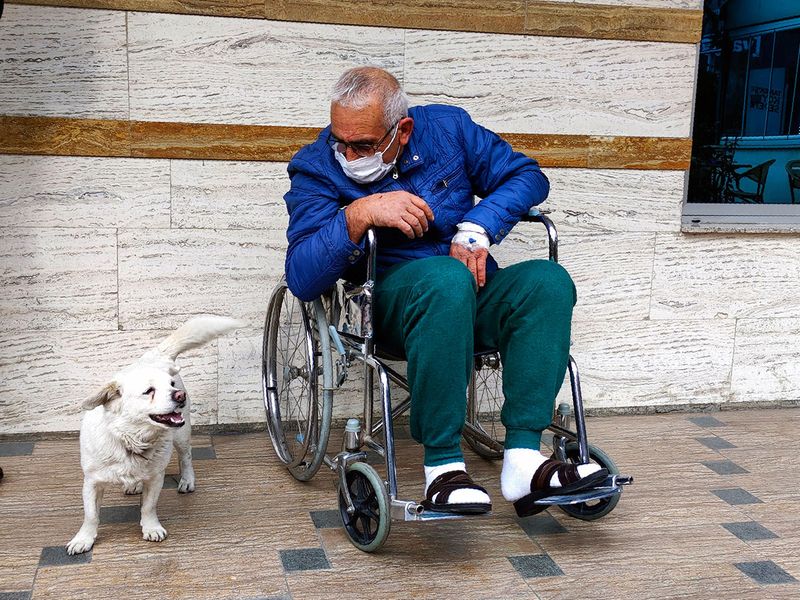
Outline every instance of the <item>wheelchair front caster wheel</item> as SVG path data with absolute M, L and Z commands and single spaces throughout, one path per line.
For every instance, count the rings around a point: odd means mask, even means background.
M 559 505 L 560 509 L 568 515 L 581 520 L 592 521 L 600 518 L 611 512 L 619 502 L 620 493 L 596 500 L 577 504 Z M 590 462 L 607 469 L 610 474 L 619 474 L 619 469 L 611 458 L 601 450 L 589 443 L 588 448 Z M 566 447 L 566 457 L 555 456 L 560 460 L 576 463 L 580 463 L 580 456 L 577 442 L 567 442 Z
M 345 477 L 349 493 L 355 509 L 353 514 L 348 513 L 346 500 L 341 489 L 339 491 L 339 510 L 345 530 L 351 542 L 362 551 L 371 552 L 378 550 L 384 543 L 389 534 L 391 522 L 389 497 L 382 479 L 372 467 L 362 462 L 356 462 L 348 465 Z

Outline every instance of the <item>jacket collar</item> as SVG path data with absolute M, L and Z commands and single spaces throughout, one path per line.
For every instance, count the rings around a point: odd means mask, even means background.
M 417 141 L 418 130 L 416 126 L 409 141 L 404 150 L 397 164 L 399 172 L 404 173 L 417 168 L 425 162 L 424 156 Z

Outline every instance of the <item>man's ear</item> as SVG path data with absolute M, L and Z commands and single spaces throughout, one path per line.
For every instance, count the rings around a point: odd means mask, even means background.
M 413 131 L 414 125 L 413 118 L 409 117 L 405 117 L 399 121 L 398 131 L 399 131 L 398 135 L 400 144 L 403 145 L 407 145 Z
M 121 391 L 118 383 L 112 381 L 91 396 L 84 400 L 81 405 L 83 410 L 90 410 L 96 407 L 109 402 L 114 399 L 121 397 Z

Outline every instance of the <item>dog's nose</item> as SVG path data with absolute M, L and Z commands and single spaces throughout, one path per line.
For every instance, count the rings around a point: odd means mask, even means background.
M 172 400 L 182 405 L 185 404 L 186 399 L 186 395 L 185 391 L 181 390 L 175 390 L 172 395 Z

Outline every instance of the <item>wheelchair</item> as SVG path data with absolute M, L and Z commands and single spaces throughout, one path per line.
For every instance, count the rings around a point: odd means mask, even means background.
M 376 347 L 372 319 L 372 296 L 376 274 L 377 240 L 374 230 L 367 231 L 367 274 L 365 283 L 357 286 L 340 280 L 332 290 L 312 302 L 302 302 L 293 296 L 283 278 L 271 293 L 264 327 L 262 365 L 262 384 L 268 431 L 276 454 L 296 480 L 309 481 L 324 464 L 338 475 L 338 508 L 349 540 L 359 549 L 368 553 L 379 549 L 387 539 L 392 521 L 417 521 L 464 517 L 460 515 L 426 511 L 418 501 L 399 499 L 393 427 L 393 420 L 410 408 L 410 395 L 393 407 L 390 387 L 392 383 L 410 394 L 406 377 L 386 363 L 402 359 L 380 353 Z M 607 469 L 610 475 L 600 486 L 577 494 L 547 497 L 536 503 L 557 506 L 569 516 L 584 520 L 596 520 L 610 513 L 618 503 L 623 486 L 632 483 L 632 477 L 622 476 L 611 458 L 595 446 L 588 444 L 578 368 L 570 355 L 568 365 L 573 405 L 559 404 L 548 429 L 552 434 L 552 454 L 556 459 L 582 464 L 593 462 Z M 498 350 L 475 353 L 473 373 L 466 392 L 467 418 L 461 435 L 469 447 L 486 460 L 502 459 L 504 432 L 499 417 L 502 404 L 502 365 Z M 363 419 L 348 418 L 340 451 L 330 455 L 327 448 L 332 422 L 334 392 L 341 389 L 355 365 L 363 366 Z M 558 261 L 558 240 L 556 228 L 547 216 L 533 208 L 522 220 L 544 224 L 548 236 L 549 260 Z M 368 450 L 379 455 L 385 464 L 385 479 L 367 462 Z M 376 411 L 375 387 L 377 382 L 380 411 Z

